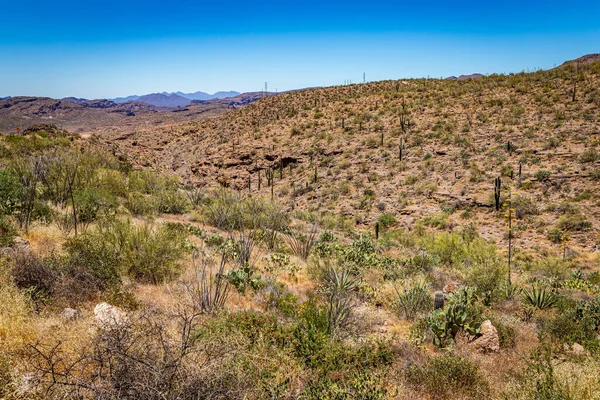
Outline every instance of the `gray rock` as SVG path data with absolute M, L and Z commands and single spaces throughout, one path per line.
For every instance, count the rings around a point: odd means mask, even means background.
M 126 313 L 121 309 L 104 302 L 96 305 L 94 309 L 95 322 L 98 328 L 104 331 L 119 329 L 125 329 L 129 327 L 130 323 Z
M 61 314 L 61 318 L 65 321 L 71 322 L 81 318 L 82 315 L 80 311 L 72 308 L 66 308 L 62 310 Z

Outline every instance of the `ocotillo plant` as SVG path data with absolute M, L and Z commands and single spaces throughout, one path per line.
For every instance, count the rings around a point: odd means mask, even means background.
M 494 195 L 495 205 L 496 212 L 497 211 L 499 211 L 501 206 L 500 202 L 501 188 L 501 181 L 500 177 L 499 177 L 495 179 Z
M 404 144 L 403 138 L 401 136 L 400 140 L 399 149 L 399 161 L 402 161 L 403 156 Z
M 511 284 L 511 264 L 512 250 L 513 228 L 513 223 L 516 222 L 515 214 L 515 210 L 512 206 L 512 198 L 513 192 L 510 186 L 507 189 L 507 198 L 504 204 L 508 211 L 504 215 L 507 221 L 506 223 L 508 230 L 508 277 L 507 282 L 510 287 Z

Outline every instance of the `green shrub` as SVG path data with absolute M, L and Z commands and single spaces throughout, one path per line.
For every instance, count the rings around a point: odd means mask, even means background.
M 467 275 L 467 283 L 477 289 L 477 292 L 484 305 L 489 306 L 501 296 L 502 282 L 506 280 L 507 276 L 507 270 L 504 263 L 495 262 L 488 265 L 476 265 L 469 269 Z
M 512 200 L 512 206 L 514 209 L 516 218 L 522 219 L 529 215 L 535 215 L 539 214 L 539 210 L 536 202 L 533 198 L 517 195 Z
M 77 213 L 77 221 L 83 223 L 89 223 L 94 221 L 101 216 L 107 216 L 114 212 L 116 208 L 116 199 L 109 191 L 97 189 L 91 187 L 87 187 L 75 195 L 75 201 Z
M 154 230 L 148 225 L 135 225 L 127 220 L 114 220 L 100 224 L 94 229 L 68 241 L 66 247 L 70 257 L 69 263 L 73 263 L 91 269 L 98 278 L 107 283 L 114 283 L 120 281 L 120 277 L 126 275 L 140 282 L 158 283 L 171 278 L 178 274 L 181 270 L 180 260 L 186 249 L 186 243 L 187 231 L 171 225 L 163 225 Z
M 488 398 L 490 392 L 489 385 L 485 378 L 479 370 L 479 367 L 472 362 L 457 355 L 451 354 L 439 356 L 432 358 L 422 366 L 414 365 L 407 369 L 405 375 L 408 383 L 417 390 L 424 392 L 428 395 L 434 397 L 450 398 L 456 396 L 468 396 L 468 398 Z
M 390 213 L 385 213 L 380 216 L 377 221 L 379 223 L 382 228 L 386 229 L 396 224 L 398 222 L 397 221 L 394 215 Z
M 584 215 L 579 212 L 577 213 L 571 213 L 563 215 L 556 220 L 556 227 L 561 230 L 566 231 L 587 231 L 591 229 L 592 225 L 585 217 Z
M 183 214 L 190 210 L 191 206 L 189 200 L 185 194 L 175 189 L 169 190 L 164 190 L 159 193 L 158 198 L 158 210 L 163 213 L 172 214 Z
M 600 155 L 598 153 L 595 148 L 590 148 L 586 150 L 579 156 L 579 161 L 582 163 L 592 163 L 600 159 Z
M 18 177 L 11 172 L 5 169 L 0 169 L 0 215 L 4 215 L 11 214 L 17 207 L 19 200 L 20 185 Z
M 148 216 L 154 214 L 158 212 L 158 204 L 157 200 L 154 196 L 145 194 L 138 192 L 132 192 L 127 195 L 125 203 L 125 207 L 135 216 Z
M 17 231 L 6 217 L 0 215 L 0 249 L 7 247 L 10 247 L 13 243 L 13 241 L 17 234 Z
M 539 170 L 535 173 L 534 177 L 537 181 L 544 182 L 545 182 L 549 180 L 551 176 L 551 172 L 546 170 Z
M 497 318 L 491 315 L 489 318 L 493 325 L 497 330 L 499 338 L 500 346 L 502 348 L 514 348 L 516 343 L 515 332 L 516 334 L 515 328 L 513 323 L 508 322 L 502 318 Z
M 328 376 L 323 376 L 316 380 L 309 383 L 304 391 L 298 398 L 302 400 L 320 400 L 324 399 L 337 400 L 384 400 L 388 398 L 388 393 L 383 384 L 381 377 L 373 373 L 366 371 L 356 371 L 351 376 L 334 379 Z

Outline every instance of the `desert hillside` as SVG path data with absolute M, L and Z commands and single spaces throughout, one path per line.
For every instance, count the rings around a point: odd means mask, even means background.
M 600 67 L 592 54 L 552 70 L 508 75 L 496 75 L 459 81 L 430 79 L 391 81 L 305 90 L 264 99 L 211 120 L 100 135 L 98 139 L 135 164 L 175 173 L 187 183 L 202 187 L 221 185 L 237 190 L 271 195 L 267 176 L 273 171 L 274 197 L 289 209 L 317 211 L 337 216 L 361 227 L 371 227 L 381 214 L 392 213 L 403 228 L 410 230 L 419 224 L 438 224 L 442 230 L 474 222 L 483 236 L 504 246 L 505 227 L 504 212 L 494 210 L 494 181 L 500 177 L 503 199 L 507 188 L 511 188 L 518 216 L 515 234 L 519 246 L 527 249 L 552 246 L 547 234 L 557 228 L 570 231 L 573 246 L 586 251 L 597 251 L 599 214 L 597 185 L 600 171 L 599 141 Z

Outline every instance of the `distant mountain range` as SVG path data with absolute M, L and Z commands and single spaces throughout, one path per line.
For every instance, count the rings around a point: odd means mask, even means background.
M 114 98 L 110 100 L 116 103 L 121 103 L 133 101 L 138 101 L 157 106 L 166 107 L 174 107 L 185 106 L 189 104 L 194 100 L 198 100 L 205 101 L 215 99 L 220 99 L 238 96 L 241 93 L 234 91 L 223 91 L 212 94 L 199 91 L 192 93 L 184 93 L 179 91 L 177 92 L 170 92 L 154 93 L 140 96 L 136 95 Z

